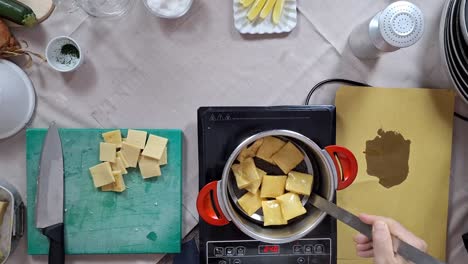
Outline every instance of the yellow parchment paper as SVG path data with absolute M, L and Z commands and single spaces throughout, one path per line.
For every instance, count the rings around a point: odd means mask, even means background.
M 446 231 L 447 223 L 449 179 L 450 173 L 454 102 L 454 95 L 451 90 L 378 88 L 343 87 L 338 90 L 336 98 L 337 116 L 337 144 L 347 147 L 355 154 L 359 167 L 358 178 L 349 188 L 337 192 L 337 201 L 338 205 L 354 213 L 367 213 L 390 217 L 400 222 L 411 231 L 426 241 L 429 246 L 429 253 L 441 260 L 445 260 Z M 379 178 L 368 174 L 366 155 L 366 142 L 374 140 L 380 131 L 393 131 L 409 142 L 409 158 L 407 158 L 407 177 L 403 181 L 388 188 L 379 183 Z M 372 263 L 372 261 L 359 258 L 356 254 L 353 237 L 357 232 L 338 222 L 338 262 L 343 264 L 360 263 Z M 386 148 L 374 149 L 371 154 L 380 155 L 390 148 L 387 144 Z M 390 169 L 400 174 L 397 169 Z M 378 161 L 385 162 L 385 158 Z

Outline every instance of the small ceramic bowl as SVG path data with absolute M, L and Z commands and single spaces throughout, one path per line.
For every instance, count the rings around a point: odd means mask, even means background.
M 80 47 L 77 42 L 73 39 L 69 37 L 65 36 L 60 36 L 51 40 L 48 44 L 46 50 L 46 57 L 49 65 L 54 69 L 60 72 L 70 72 L 75 70 L 82 64 L 83 60 L 83 54 Z
M 172 19 L 176 19 L 181 17 L 185 15 L 190 9 L 193 3 L 193 0 L 189 0 L 186 7 L 182 8 L 177 12 L 172 13 L 168 10 L 162 10 L 158 11 L 158 10 L 152 8 L 152 5 L 148 2 L 152 0 L 145 0 L 143 1 L 148 10 L 154 15 L 161 18 Z

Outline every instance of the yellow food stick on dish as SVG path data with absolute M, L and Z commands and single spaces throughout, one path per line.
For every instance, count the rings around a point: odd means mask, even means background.
M 285 0 L 277 0 L 273 11 L 272 18 L 273 23 L 277 25 L 278 24 L 280 23 L 283 12 Z
M 159 176 L 161 176 L 161 173 L 159 161 L 155 159 L 144 156 L 141 156 L 139 163 L 140 172 L 143 178 L 145 179 L 154 177 Z
M 149 135 L 148 141 L 142 153 L 143 156 L 149 157 L 155 159 L 160 160 L 163 154 L 168 142 L 168 139 L 154 135 Z
M 312 190 L 313 182 L 313 176 L 314 175 L 291 171 L 288 175 L 285 188 L 287 191 L 292 192 L 299 194 L 310 196 Z
M 282 212 L 284 219 L 288 221 L 298 216 L 302 215 L 306 213 L 306 209 L 304 208 L 298 195 L 294 193 L 286 193 L 276 198 L 276 200 L 280 203 Z
M 116 157 L 116 159 L 114 163 L 111 163 L 112 172 L 113 171 L 119 171 L 124 175 L 128 173 L 124 164 L 123 163 L 122 159 L 120 157 Z
M 257 210 L 261 208 L 262 204 L 262 200 L 260 197 L 259 193 L 253 194 L 249 192 L 246 192 L 238 201 L 238 202 L 241 208 L 250 216 L 254 214 Z
M 104 142 L 111 143 L 118 145 L 119 145 L 122 143 L 122 139 L 121 132 L 120 130 L 114 130 L 112 131 L 106 132 L 102 134 L 102 136 L 104 140 Z
M 279 168 L 286 174 L 288 173 L 298 165 L 304 160 L 304 155 L 292 142 L 288 142 L 287 144 L 282 147 L 279 151 L 272 156 L 272 159 Z
M 122 192 L 126 190 L 126 188 L 124 180 L 122 174 L 119 172 L 113 172 L 113 177 L 114 175 L 115 182 L 101 187 L 101 191 L 107 191 Z
M 102 161 L 115 162 L 116 154 L 116 145 L 112 143 L 110 143 L 100 142 L 100 161 Z
M 261 185 L 263 178 L 263 176 L 267 174 L 266 172 L 262 170 L 257 168 L 258 176 L 259 174 L 259 179 L 251 183 L 247 186 L 245 188 L 247 191 L 254 194 L 258 192 L 259 188 Z
M 117 153 L 117 157 L 120 158 L 125 168 L 129 168 L 129 165 L 127 161 L 124 156 L 123 156 L 121 151 L 118 151 Z
M 102 163 L 97 165 L 90 168 L 89 168 L 94 184 L 96 188 L 99 187 L 115 182 L 114 175 L 113 177 L 111 166 L 109 162 L 104 162 Z
M 141 149 L 144 149 L 146 143 L 147 133 L 148 132 L 137 130 L 135 130 L 129 129 L 127 135 L 125 142 L 133 145 Z
M 283 225 L 287 224 L 287 220 L 285 220 L 282 214 L 281 207 L 278 201 L 274 200 L 270 200 L 272 201 L 262 201 L 262 207 L 264 219 L 264 226 L 279 225 Z
M 262 159 L 271 163 L 273 163 L 273 161 L 271 158 L 274 154 L 280 150 L 280 149 L 287 143 L 282 140 L 278 138 L 270 136 L 271 137 L 265 137 L 263 141 L 263 143 L 259 148 L 256 155 L 257 157 Z
M 287 177 L 288 176 L 274 176 L 265 175 L 263 178 L 262 182 L 261 193 L 260 194 L 261 198 L 275 198 L 283 194 L 284 194 L 284 189 Z
M 259 177 L 257 169 L 255 164 L 253 158 L 249 158 L 244 161 L 245 162 L 240 163 L 242 168 L 243 175 L 247 182 L 251 183 L 259 179 Z
M 0 201 L 0 226 L 3 222 L 4 218 L 7 208 L 9 204 L 9 202 L 5 201 Z
M 231 167 L 233 173 L 237 184 L 238 189 L 242 189 L 248 186 L 250 183 L 244 176 L 242 170 L 242 168 L 240 164 L 233 164 Z
M 248 20 L 251 21 L 251 22 L 255 20 L 264 6 L 266 2 L 266 0 L 255 0 L 255 1 L 252 6 L 247 15 Z
M 254 1 L 255 0 L 241 0 L 240 2 L 243 6 L 245 8 L 249 7 Z
M 167 146 L 164 150 L 163 154 L 160 160 L 159 161 L 159 162 L 161 166 L 166 165 L 167 165 L 168 161 L 167 163 Z
M 138 159 L 140 155 L 140 151 L 141 151 L 139 147 L 133 145 L 126 142 L 123 142 L 122 145 L 121 153 L 130 168 L 131 167 L 135 168 L 137 167 Z
M 265 5 L 260 14 L 260 18 L 264 19 L 271 13 L 276 2 L 276 0 L 267 0 L 266 4 Z

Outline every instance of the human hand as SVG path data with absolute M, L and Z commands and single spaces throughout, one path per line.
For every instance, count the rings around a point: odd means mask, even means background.
M 419 238 L 406 229 L 399 223 L 392 219 L 384 217 L 364 214 L 360 214 L 359 217 L 364 223 L 372 225 L 373 229 L 372 233 L 373 239 L 371 240 L 362 234 L 359 234 L 354 237 L 356 244 L 357 255 L 364 258 L 374 258 L 374 264 L 407 264 L 408 262 L 400 256 L 394 253 L 396 250 L 395 246 L 392 240 L 392 236 L 408 243 L 425 252 L 427 249 L 427 245 L 425 241 Z

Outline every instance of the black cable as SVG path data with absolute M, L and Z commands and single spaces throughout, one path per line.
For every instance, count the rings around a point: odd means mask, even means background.
M 333 78 L 335 79 L 327 79 L 316 84 L 309 92 L 307 96 L 304 105 L 309 105 L 310 104 L 310 100 L 314 92 L 321 87 L 326 84 L 333 83 L 339 83 L 351 85 L 356 86 L 372 87 L 371 85 L 364 83 L 356 81 L 345 79 Z M 466 122 L 468 122 L 468 117 L 462 115 L 456 112 L 454 112 L 454 116 Z
M 361 86 L 370 87 L 372 86 L 365 83 L 363 83 L 351 80 L 335 78 L 333 79 L 327 79 L 316 84 L 309 92 L 306 99 L 305 104 L 305 105 L 309 105 L 311 97 L 316 90 L 326 84 L 331 83 L 341 83 L 356 86 Z
M 468 122 L 468 117 L 462 115 L 456 112 L 454 112 L 454 116 L 466 122 Z

